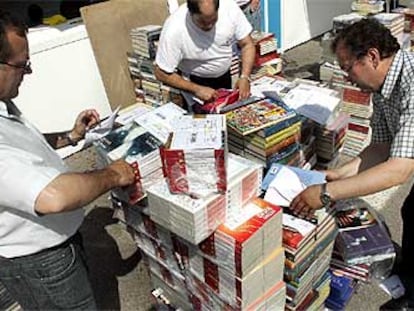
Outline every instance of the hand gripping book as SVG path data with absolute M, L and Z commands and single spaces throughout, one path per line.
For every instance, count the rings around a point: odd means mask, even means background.
M 96 141 L 95 145 L 98 152 L 107 164 L 118 159 L 123 159 L 133 167 L 136 177 L 136 183 L 126 188 L 121 188 L 114 190 L 114 194 L 119 198 L 127 203 L 134 204 L 145 196 L 145 188 L 154 182 L 162 178 L 161 161 L 159 153 L 159 148 L 162 144 L 159 140 L 144 129 L 133 123 L 130 123 L 114 130 L 102 138 Z
M 267 201 L 280 206 L 289 206 L 291 202 L 298 194 L 309 186 L 317 184 L 321 184 L 325 183 L 325 175 L 324 173 L 312 170 L 305 170 L 297 167 L 273 163 L 266 175 L 263 181 L 262 188 L 266 193 L 264 199 Z

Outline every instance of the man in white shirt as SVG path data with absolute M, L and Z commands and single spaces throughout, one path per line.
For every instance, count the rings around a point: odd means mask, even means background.
M 242 11 L 233 0 L 189 0 L 171 15 L 164 24 L 157 50 L 155 76 L 164 83 L 187 92 L 204 101 L 213 100 L 217 95 L 216 88 L 231 88 L 230 68 L 232 55 L 232 46 L 236 41 L 241 49 L 241 74 L 235 86 L 239 89 L 241 99 L 247 98 L 250 94 L 250 81 L 249 77 L 254 64 L 255 48 L 250 35 L 252 28 Z
M 85 173 L 71 173 L 58 155 L 53 149 L 75 143 L 84 137 L 87 128 L 99 122 L 99 115 L 92 109 L 81 112 L 75 122 L 74 128 L 70 132 L 43 135 L 23 117 L 11 100 L 18 95 L 18 91 L 24 75 L 32 72 L 29 57 L 27 37 L 27 27 L 17 18 L 0 10 L 0 251 L 0 280 L 23 308 L 29 310 L 96 309 L 95 303 L 86 271 L 78 230 L 84 218 L 82 207 L 114 187 L 126 186 L 134 182 L 134 171 L 125 161 L 117 161 L 103 169 Z

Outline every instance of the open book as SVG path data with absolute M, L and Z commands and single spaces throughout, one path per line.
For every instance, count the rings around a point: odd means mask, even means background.
M 264 198 L 267 201 L 274 204 L 282 206 L 289 206 L 292 200 L 301 192 L 309 186 L 316 184 L 321 184 L 325 183 L 325 174 L 321 172 L 302 169 L 301 168 L 273 163 L 265 177 L 262 184 L 262 189 L 266 191 Z

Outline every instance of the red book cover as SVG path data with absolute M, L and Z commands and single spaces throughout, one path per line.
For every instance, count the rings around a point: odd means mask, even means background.
M 344 88 L 343 91 L 343 101 L 346 102 L 355 103 L 368 106 L 370 104 L 371 94 L 371 93 L 361 91 L 361 90 L 354 89 L 348 88 Z

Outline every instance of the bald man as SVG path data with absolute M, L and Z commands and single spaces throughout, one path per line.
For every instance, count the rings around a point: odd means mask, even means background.
M 217 88 L 231 88 L 231 80 L 230 69 L 232 54 L 232 45 L 237 42 L 241 49 L 242 66 L 241 73 L 235 87 L 239 89 L 241 99 L 247 98 L 250 94 L 250 74 L 254 63 L 255 49 L 251 36 L 252 27 L 243 12 L 238 6 L 234 0 L 189 0 L 178 9 L 166 20 L 161 34 L 156 57 L 156 65 L 155 74 L 158 80 L 166 84 L 190 93 L 204 101 L 208 101 L 217 97 Z

